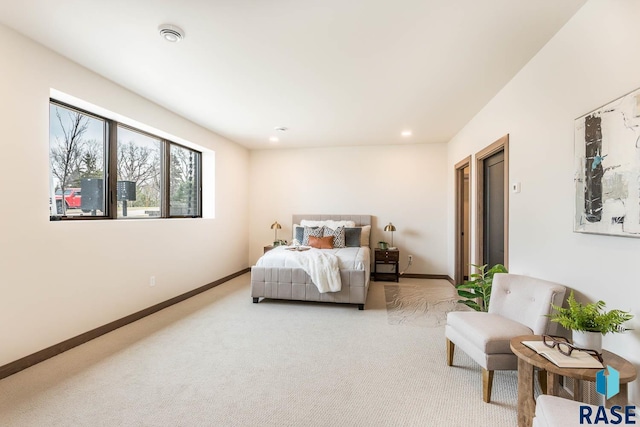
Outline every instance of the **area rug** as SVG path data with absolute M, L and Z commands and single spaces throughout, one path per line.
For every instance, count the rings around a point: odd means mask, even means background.
M 466 306 L 458 303 L 458 297 L 453 286 L 444 280 L 441 284 L 433 285 L 434 281 L 423 281 L 410 281 L 384 285 L 387 314 L 389 324 L 394 325 L 406 324 L 424 327 L 434 327 L 443 326 L 446 322 L 446 316 L 448 312 L 466 310 Z

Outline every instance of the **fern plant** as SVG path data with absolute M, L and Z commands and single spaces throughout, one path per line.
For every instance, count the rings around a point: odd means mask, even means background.
M 475 310 L 484 312 L 488 311 L 491 293 L 493 276 L 497 273 L 507 273 L 507 269 L 501 264 L 497 264 L 487 270 L 488 264 L 482 265 L 471 264 L 478 272 L 470 275 L 470 280 L 456 286 L 457 292 L 459 296 L 466 299 L 457 301 Z
M 551 305 L 556 312 L 548 315 L 551 321 L 558 323 L 566 329 L 578 331 L 599 332 L 603 334 L 610 333 L 620 333 L 629 329 L 622 326 L 625 322 L 632 319 L 633 315 L 627 312 L 616 309 L 605 311 L 605 302 L 601 300 L 596 302 L 584 305 L 575 300 L 573 289 L 567 300 L 568 306 L 567 308 Z

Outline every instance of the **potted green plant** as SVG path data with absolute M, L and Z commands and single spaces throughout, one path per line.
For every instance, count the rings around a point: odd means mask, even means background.
M 501 264 L 496 264 L 487 270 L 488 264 L 482 265 L 470 264 L 478 271 L 470 275 L 469 280 L 456 286 L 457 292 L 459 296 L 466 299 L 457 301 L 475 310 L 484 312 L 488 311 L 491 293 L 493 276 L 497 273 L 506 273 L 508 272 L 505 266 Z
M 568 308 L 564 308 L 552 304 L 552 308 L 556 311 L 549 315 L 550 320 L 559 324 L 565 328 L 572 331 L 573 344 L 582 348 L 588 348 L 601 351 L 602 336 L 608 333 L 620 333 L 629 329 L 624 327 L 624 323 L 633 318 L 633 315 L 628 312 L 616 309 L 605 311 L 605 302 L 601 300 L 596 302 L 585 304 L 576 301 L 573 290 L 567 299 Z

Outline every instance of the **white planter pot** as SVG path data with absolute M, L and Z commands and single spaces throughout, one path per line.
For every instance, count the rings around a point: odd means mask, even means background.
M 602 350 L 602 334 L 599 332 L 592 332 L 576 331 L 572 331 L 573 344 L 577 347 L 585 349 L 592 349 L 601 352 Z

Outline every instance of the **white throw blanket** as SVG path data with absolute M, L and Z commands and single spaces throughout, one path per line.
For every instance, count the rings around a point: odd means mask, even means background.
M 320 293 L 333 292 L 337 292 L 341 290 L 341 281 L 338 263 L 338 259 L 335 255 L 318 250 L 311 249 L 311 250 L 299 252 L 297 251 L 290 251 L 295 255 L 295 259 L 310 277 Z

